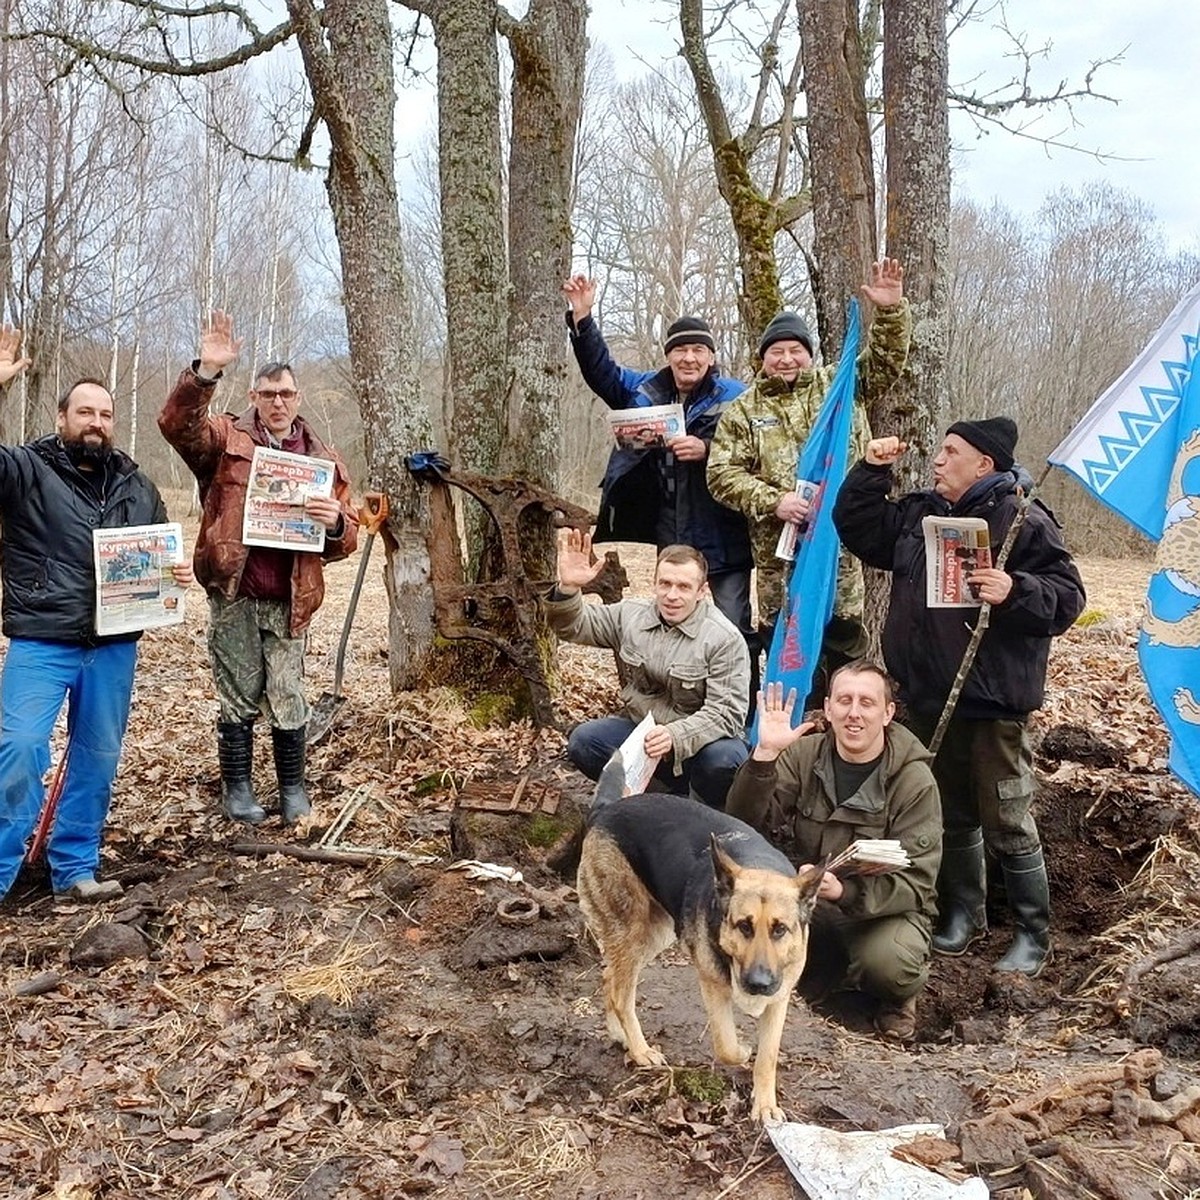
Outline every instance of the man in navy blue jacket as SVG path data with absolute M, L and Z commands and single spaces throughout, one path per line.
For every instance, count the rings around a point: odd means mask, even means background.
M 667 366 L 645 372 L 621 366 L 613 358 L 592 315 L 596 294 L 596 281 L 577 274 L 565 282 L 563 290 L 570 307 L 566 315 L 572 346 L 585 383 L 613 410 L 682 403 L 687 432 L 669 441 L 665 449 L 613 449 L 601 486 L 600 514 L 593 541 L 619 540 L 650 543 L 659 550 L 679 543 L 700 550 L 709 565 L 708 585 L 717 608 L 736 625 L 748 642 L 752 664 L 757 662 L 757 639 L 750 616 L 751 547 L 744 515 L 717 502 L 709 491 L 705 473 L 709 447 L 722 411 L 745 389 L 742 383 L 721 376 L 715 366 L 715 342 L 709 325 L 700 318 L 683 316 L 670 325 L 663 345 Z M 758 686 L 752 681 L 751 697 Z

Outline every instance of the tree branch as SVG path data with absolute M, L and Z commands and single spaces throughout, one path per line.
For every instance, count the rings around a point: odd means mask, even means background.
M 18 42 L 39 40 L 59 45 L 73 52 L 77 61 L 85 62 L 95 67 L 96 61 L 127 66 L 143 72 L 181 77 L 196 77 L 210 75 L 253 60 L 287 41 L 293 34 L 293 23 L 289 20 L 273 28 L 259 39 L 241 46 L 226 54 L 212 58 L 185 62 L 174 57 L 168 50 L 166 59 L 158 59 L 113 49 L 107 49 L 88 39 L 57 29 L 40 27 L 9 33 L 4 40 Z

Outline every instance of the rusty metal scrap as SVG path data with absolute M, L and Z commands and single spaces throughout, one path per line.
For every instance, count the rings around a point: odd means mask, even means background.
M 449 639 L 470 638 L 492 645 L 510 661 L 529 686 L 534 721 L 542 727 L 557 724 L 551 695 L 543 667 L 539 642 L 538 599 L 549 591 L 555 580 L 531 578 L 527 573 L 521 547 L 523 517 L 529 509 L 541 509 L 557 528 L 591 529 L 595 522 L 594 514 L 525 480 L 493 477 L 452 469 L 441 459 L 417 472 L 431 487 L 431 522 L 429 545 L 436 625 L 440 635 Z M 467 582 L 451 487 L 467 492 L 482 506 L 495 525 L 501 577 L 487 582 Z M 605 554 L 605 567 L 584 591 L 599 594 L 606 604 L 619 600 L 628 580 L 615 551 Z

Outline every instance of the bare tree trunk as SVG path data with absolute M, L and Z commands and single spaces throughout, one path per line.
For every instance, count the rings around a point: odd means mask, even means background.
M 874 172 L 865 94 L 865 73 L 855 0 L 805 0 L 800 6 L 815 230 L 812 281 L 823 359 L 828 363 L 839 357 L 845 332 L 847 299 L 855 294 L 877 253 Z
M 874 431 L 899 435 L 909 443 L 901 478 L 906 487 L 925 483 L 948 391 L 949 320 L 947 298 L 950 210 L 949 146 L 947 98 L 946 0 L 884 0 L 885 29 L 883 71 L 887 172 L 886 222 L 888 253 L 903 264 L 905 292 L 913 311 L 914 335 L 906 375 L 893 390 L 885 410 L 869 414 Z
M 810 208 L 808 192 L 783 195 L 783 172 L 778 172 L 770 193 L 759 186 L 751 173 L 751 150 L 762 140 L 763 128 L 754 122 L 741 137 L 734 135 L 714 71 L 707 54 L 703 24 L 703 0 L 680 0 L 680 21 L 683 40 L 683 56 L 693 76 L 712 151 L 718 186 L 729 209 L 736 235 L 742 280 L 740 303 L 742 326 L 752 347 L 768 322 L 784 306 L 774 242 L 778 232 L 798 220 Z M 790 128 L 794 85 L 785 99 L 785 121 Z M 808 0 L 799 7 L 808 8 Z
M 584 0 L 532 0 L 524 19 L 506 30 L 513 55 L 512 114 L 509 183 L 510 288 L 510 357 L 512 381 L 508 399 L 504 470 L 520 474 L 557 491 L 568 345 L 562 318 L 561 285 L 570 268 L 572 239 L 571 220 L 576 135 L 581 117 L 587 7 Z M 535 557 L 548 569 L 549 537 L 543 537 Z
M 509 284 L 503 211 L 499 68 L 495 0 L 439 0 L 430 8 L 437 47 L 440 199 L 449 381 L 452 413 L 448 427 L 452 459 L 467 469 L 493 475 L 498 469 L 502 446 L 504 397 L 508 387 L 507 336 Z
M 329 0 L 320 14 L 309 0 L 287 0 L 315 101 L 327 125 L 331 146 L 327 188 L 340 251 L 353 377 L 364 424 L 371 485 L 386 491 L 391 499 L 390 542 L 386 578 L 390 600 L 390 674 L 393 690 L 417 686 L 427 664 L 433 641 L 433 608 L 426 534 L 429 516 L 427 494 L 404 468 L 404 456 L 429 444 L 431 434 L 427 409 L 421 397 L 412 352 L 410 315 L 394 167 L 394 123 L 393 40 L 387 0 Z

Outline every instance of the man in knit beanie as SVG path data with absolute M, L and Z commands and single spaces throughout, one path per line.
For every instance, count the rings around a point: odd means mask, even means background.
M 989 621 L 932 766 L 941 796 L 944 831 L 935 952 L 956 957 L 987 932 L 985 847 L 1002 873 L 1014 929 L 1012 944 L 993 969 L 1036 976 L 1050 960 L 1050 897 L 1045 863 L 1033 811 L 1034 781 L 1027 715 L 1041 706 L 1051 638 L 1068 629 L 1085 607 L 1084 587 L 1051 512 L 1036 501 L 1028 507 L 1003 566 L 976 568 L 967 577 L 974 593 L 991 607 Z M 883 636 L 884 656 L 907 708 L 905 723 L 928 745 L 958 672 L 979 614 L 960 607 L 931 607 L 927 602 L 923 520 L 927 517 L 979 517 L 987 522 L 993 555 L 998 552 L 1021 506 L 1013 460 L 1019 431 L 1010 417 L 952 423 L 933 462 L 933 488 L 891 499 L 892 465 L 907 448 L 896 436 L 871 440 L 863 459 L 850 470 L 835 502 L 834 521 L 843 544 L 866 564 L 891 572 L 891 598 Z
M 814 341 L 805 320 L 793 311 L 782 311 L 769 322 L 760 339 L 758 353 L 762 366 L 749 388 L 736 399 L 721 420 L 708 460 L 708 483 L 714 497 L 747 515 L 757 574 L 757 594 L 763 645 L 769 647 L 775 621 L 783 603 L 791 564 L 775 554 L 785 525 L 804 527 L 811 499 L 797 488 L 797 463 L 832 382 L 835 365 L 814 365 Z M 895 259 L 884 259 L 873 265 L 861 293 L 875 308 L 866 343 L 859 356 L 851 445 L 852 458 L 862 454 L 870 437 L 866 408 L 886 393 L 906 366 L 912 319 L 903 292 L 903 269 Z M 808 706 L 820 703 L 829 674 L 837 667 L 862 655 L 867 648 L 862 623 L 865 589 L 861 565 L 844 552 L 839 557 L 834 611 L 825 631 L 822 654 Z
M 708 565 L 708 587 L 716 608 L 740 630 L 757 663 L 757 637 L 752 625 L 750 601 L 751 551 L 745 517 L 714 499 L 706 481 L 706 462 L 718 420 L 745 385 L 721 375 L 716 368 L 716 343 L 709 323 L 696 316 L 683 316 L 668 325 L 663 344 L 666 366 L 643 371 L 616 363 L 592 314 L 596 296 L 596 281 L 577 274 L 564 283 L 563 290 L 569 306 L 566 318 L 575 357 L 586 385 L 613 410 L 682 403 L 686 430 L 663 447 L 613 449 L 602 483 L 598 522 L 593 534 L 596 542 L 619 540 L 654 544 L 659 551 L 670 545 L 688 545 L 701 552 Z M 751 695 L 758 689 L 755 675 Z

